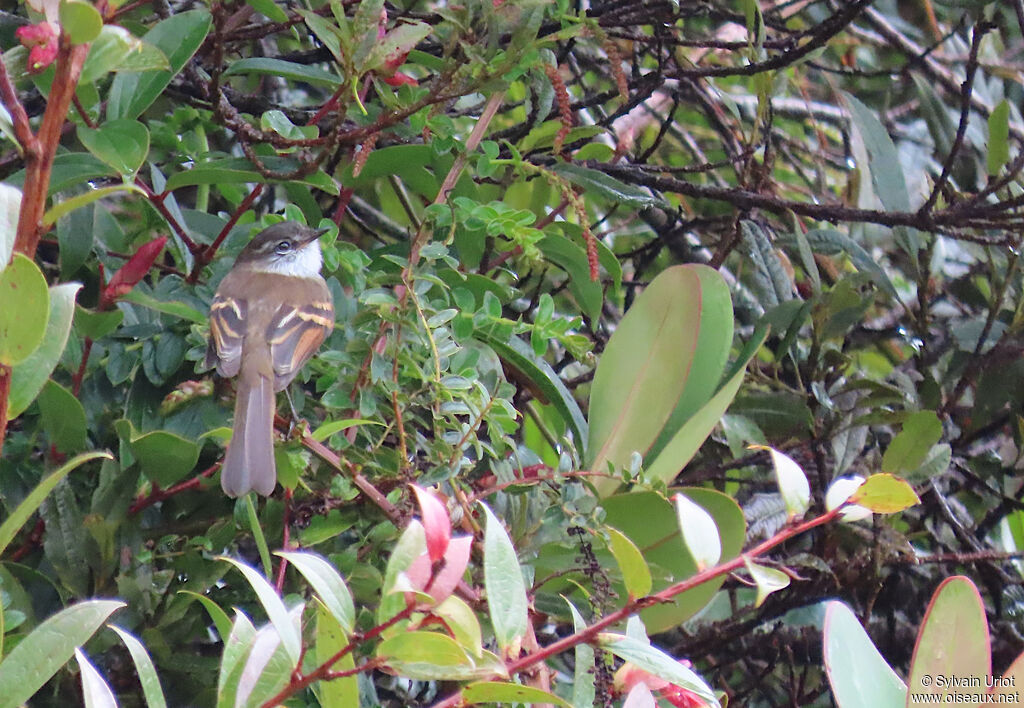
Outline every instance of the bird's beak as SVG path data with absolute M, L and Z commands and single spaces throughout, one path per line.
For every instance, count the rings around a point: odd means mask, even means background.
M 309 231 L 306 237 L 301 240 L 300 247 L 307 245 L 315 241 L 330 230 L 329 228 L 323 228 Z

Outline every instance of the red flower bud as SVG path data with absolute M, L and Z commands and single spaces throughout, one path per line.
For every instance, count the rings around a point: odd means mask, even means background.
M 24 26 L 17 29 L 15 33 L 22 45 L 29 49 L 27 67 L 30 73 L 38 73 L 42 71 L 53 62 L 57 55 L 58 49 L 58 38 L 59 32 L 56 26 L 46 21 L 37 24 Z
M 120 297 L 128 293 L 146 276 L 168 240 L 166 236 L 161 236 L 141 246 L 128 260 L 122 267 L 115 272 L 110 281 L 103 290 L 100 297 L 99 310 L 108 309 Z

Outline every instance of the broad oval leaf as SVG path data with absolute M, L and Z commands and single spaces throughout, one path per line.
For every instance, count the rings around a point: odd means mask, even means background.
M 646 472 L 649 477 L 670 483 L 692 458 L 720 420 L 735 398 L 744 377 L 746 366 L 763 344 L 768 334 L 767 328 L 756 331 L 725 375 L 725 382 L 712 397 L 683 424 L 661 452 L 652 462 L 648 462 Z
M 4 689 L 0 696 L 0 708 L 14 708 L 28 701 L 74 654 L 76 648 L 84 644 L 115 611 L 126 606 L 124 602 L 105 600 L 90 600 L 81 602 L 64 609 L 39 625 L 0 661 L 0 684 Z
M 438 680 L 453 677 L 457 678 L 465 675 L 465 670 L 474 668 L 474 662 L 458 644 L 448 636 L 434 632 L 415 631 L 401 633 L 383 641 L 377 648 L 376 656 L 397 674 L 407 678 L 426 680 Z
M 83 125 L 78 126 L 78 138 L 83 145 L 91 153 L 124 176 L 133 175 L 144 162 L 149 152 L 150 136 L 147 127 L 138 121 L 130 119 L 117 119 L 104 122 L 97 128 L 93 129 Z
M 82 286 L 78 283 L 66 283 L 50 287 L 50 310 L 42 342 L 28 358 L 13 367 L 11 378 L 8 414 L 12 419 L 20 415 L 38 395 L 63 354 L 69 335 L 73 318 L 77 293 Z
M 886 514 L 895 513 L 920 503 L 920 499 L 906 481 L 889 474 L 876 474 L 869 477 L 850 498 L 852 502 L 868 509 L 876 513 Z
M 609 547 L 617 563 L 622 574 L 625 586 L 631 597 L 636 598 L 643 597 L 649 594 L 652 584 L 651 574 L 643 555 L 632 541 L 625 534 L 611 527 L 606 528 L 609 535 Z
M 604 474 L 609 464 L 618 468 L 627 464 L 633 451 L 647 452 L 675 409 L 685 389 L 697 346 L 700 327 L 702 286 L 696 266 L 676 266 L 660 273 L 636 300 L 621 321 L 604 350 L 595 373 L 589 405 L 590 417 L 587 468 Z M 594 484 L 600 493 L 607 494 L 619 486 L 615 479 L 603 479 Z
M 212 18 L 207 10 L 201 9 L 177 13 L 157 23 L 143 38 L 144 42 L 155 47 L 163 53 L 169 62 L 170 70 L 147 71 L 143 73 L 129 72 L 119 72 L 111 85 L 107 107 L 107 119 L 126 118 L 133 119 L 137 117 L 151 105 L 199 48 L 206 37 L 212 25 Z
M 881 467 L 883 472 L 905 474 L 915 471 L 924 461 L 933 445 L 939 442 L 942 435 L 942 424 L 934 412 L 926 410 L 913 413 L 904 421 L 901 432 L 895 436 L 883 455 Z
M 713 566 L 720 560 L 722 550 L 719 532 L 714 520 L 709 513 L 682 493 L 678 493 L 673 496 L 680 531 L 684 542 L 697 564 L 698 572 Z
M 13 260 L 0 274 L 0 301 L 3 305 L 0 309 L 0 364 L 11 366 L 24 362 L 41 343 L 45 334 L 49 313 L 49 293 L 45 278 L 37 265 L 23 254 L 15 252 Z
M 969 681 L 977 681 L 977 686 L 987 686 L 991 673 L 990 635 L 984 604 L 974 584 L 963 575 L 946 578 L 937 588 L 930 601 L 916 641 L 908 679 L 908 689 L 915 694 L 930 694 L 944 697 L 936 703 L 948 703 L 955 694 L 963 692 L 968 683 L 952 686 L 947 683 L 930 680 L 938 676 L 952 676 Z

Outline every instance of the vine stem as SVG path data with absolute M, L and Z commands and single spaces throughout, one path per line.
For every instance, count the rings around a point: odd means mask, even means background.
M 746 552 L 727 562 L 702 571 L 691 577 L 676 583 L 653 595 L 629 600 L 622 608 L 606 615 L 591 625 L 510 663 L 506 667 L 508 675 L 512 676 L 553 656 L 573 648 L 581 644 L 595 642 L 602 631 L 626 619 L 631 615 L 645 608 L 670 601 L 678 595 L 720 576 L 734 572 L 745 565 L 746 560 L 755 558 L 796 536 L 835 520 L 842 512 L 842 506 L 807 521 L 786 527 L 770 538 Z M 462 703 L 461 689 L 431 707 L 434 708 L 454 708 Z

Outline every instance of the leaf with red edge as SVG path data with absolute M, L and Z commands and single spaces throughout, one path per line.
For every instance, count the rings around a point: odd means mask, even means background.
M 984 603 L 977 589 L 969 579 L 963 576 L 953 576 L 943 581 L 933 595 L 926 611 L 916 642 L 907 683 L 910 691 L 916 695 L 921 693 L 941 696 L 947 702 L 961 689 L 931 679 L 937 676 L 954 676 L 968 680 L 977 680 L 976 684 L 965 683 L 960 686 L 978 685 L 983 687 L 991 674 L 990 638 Z
M 142 245 L 121 268 L 117 270 L 101 294 L 100 309 L 104 309 L 112 305 L 117 298 L 128 293 L 146 276 L 163 249 L 168 239 L 166 236 L 161 236 Z
M 443 567 L 436 573 L 432 583 L 426 590 L 436 601 L 440 602 L 450 596 L 458 584 L 464 573 L 469 561 L 473 540 L 472 536 L 460 536 L 452 540 L 445 553 Z
M 451 536 L 451 521 L 445 505 L 433 494 L 415 485 L 411 486 L 416 495 L 421 512 L 421 516 L 426 538 L 427 549 L 432 562 L 436 562 L 445 556 Z

